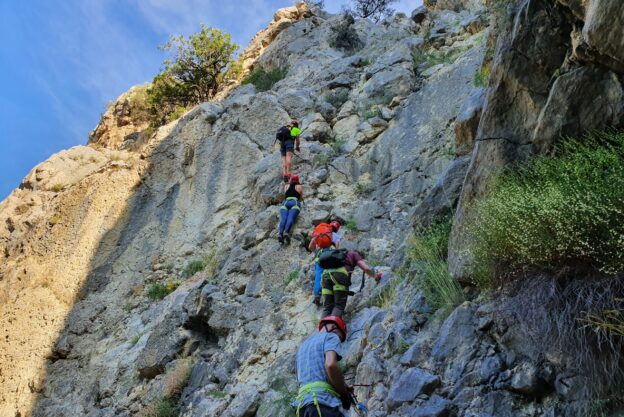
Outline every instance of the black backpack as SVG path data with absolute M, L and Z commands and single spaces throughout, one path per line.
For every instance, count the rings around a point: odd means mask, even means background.
M 291 135 L 290 130 L 285 126 L 281 126 L 283 127 L 279 128 L 276 134 L 276 140 L 279 140 L 281 144 L 282 143 L 288 140 L 291 140 Z
M 347 253 L 347 249 L 334 249 L 328 248 L 322 250 L 320 254 L 318 263 L 321 268 L 326 269 L 336 269 L 345 266 Z

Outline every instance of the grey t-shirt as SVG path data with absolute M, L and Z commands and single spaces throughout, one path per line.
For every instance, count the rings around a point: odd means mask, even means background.
M 297 376 L 300 386 L 313 382 L 320 381 L 328 382 L 328 377 L 325 368 L 325 353 L 329 351 L 335 351 L 339 359 L 343 356 L 342 348 L 339 337 L 335 333 L 317 332 L 303 342 L 298 351 L 296 364 L 297 368 Z M 318 393 L 317 398 L 318 402 L 329 407 L 341 407 L 341 403 L 339 399 L 327 393 Z M 313 396 L 309 393 L 301 403 L 301 407 L 313 403 Z M 293 405 L 297 407 L 297 401 Z

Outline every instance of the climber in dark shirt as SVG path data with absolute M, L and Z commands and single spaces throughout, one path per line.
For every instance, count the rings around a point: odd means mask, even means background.
M 280 208 L 279 241 L 281 243 L 290 244 L 290 237 L 293 225 L 301 209 L 301 204 L 303 201 L 303 188 L 297 175 L 291 175 L 289 183 L 284 186 L 285 196 L 285 200 Z

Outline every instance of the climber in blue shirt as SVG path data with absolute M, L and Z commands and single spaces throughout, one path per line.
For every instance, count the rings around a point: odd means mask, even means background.
M 302 343 L 297 354 L 297 378 L 300 386 L 298 395 L 294 405 L 297 409 L 296 417 L 342 417 L 347 415 L 346 410 L 350 409 L 353 388 L 347 386 L 338 363 L 343 355 L 341 344 L 346 339 L 347 329 L 345 322 L 339 317 L 333 316 L 327 316 L 320 321 L 317 333 L 311 336 Z

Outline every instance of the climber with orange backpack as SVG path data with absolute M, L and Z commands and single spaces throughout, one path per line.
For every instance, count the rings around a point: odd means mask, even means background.
M 328 248 L 322 250 L 318 258 L 318 263 L 323 270 L 321 283 L 323 299 L 323 315 L 330 316 L 328 315 L 343 317 L 346 306 L 348 296 L 353 294 L 349 289 L 351 282 L 351 275 L 356 266 L 360 268 L 364 273 L 375 279 L 378 284 L 381 280 L 382 274 L 369 266 L 365 261 L 362 253 L 355 251 L 348 251 L 345 249 L 334 249 Z
M 325 248 L 332 248 L 339 249 L 340 241 L 340 236 L 338 232 L 341 226 L 341 219 L 337 218 L 329 223 L 321 223 L 315 227 L 310 242 L 308 246 L 308 250 L 315 253 L 315 257 L 314 261 L 315 265 L 315 276 L 313 293 L 314 295 L 313 303 L 319 307 L 321 304 L 321 282 L 323 270 L 319 264 L 318 259 L 322 249 Z
M 292 158 L 295 150 L 300 151 L 300 136 L 302 132 L 299 128 L 299 122 L 296 120 L 292 120 L 288 125 L 280 127 L 277 132 L 275 142 L 279 140 L 282 165 L 282 173 L 284 182 L 288 184 L 290 177 L 290 171 L 292 162 Z
M 353 388 L 346 385 L 339 363 L 343 356 L 341 343 L 346 340 L 347 326 L 341 317 L 328 316 L 321 319 L 318 326 L 318 331 L 303 342 L 298 351 L 296 361 L 296 370 L 299 387 L 298 394 L 293 405 L 297 408 L 296 417 L 342 417 L 347 415 L 345 410 L 349 409 L 353 401 Z
M 284 186 L 285 199 L 280 209 L 279 238 L 278 239 L 280 244 L 286 243 L 287 245 L 290 244 L 290 237 L 292 228 L 297 217 L 301 209 L 301 205 L 303 202 L 303 188 L 297 175 L 290 175 L 290 183 Z

